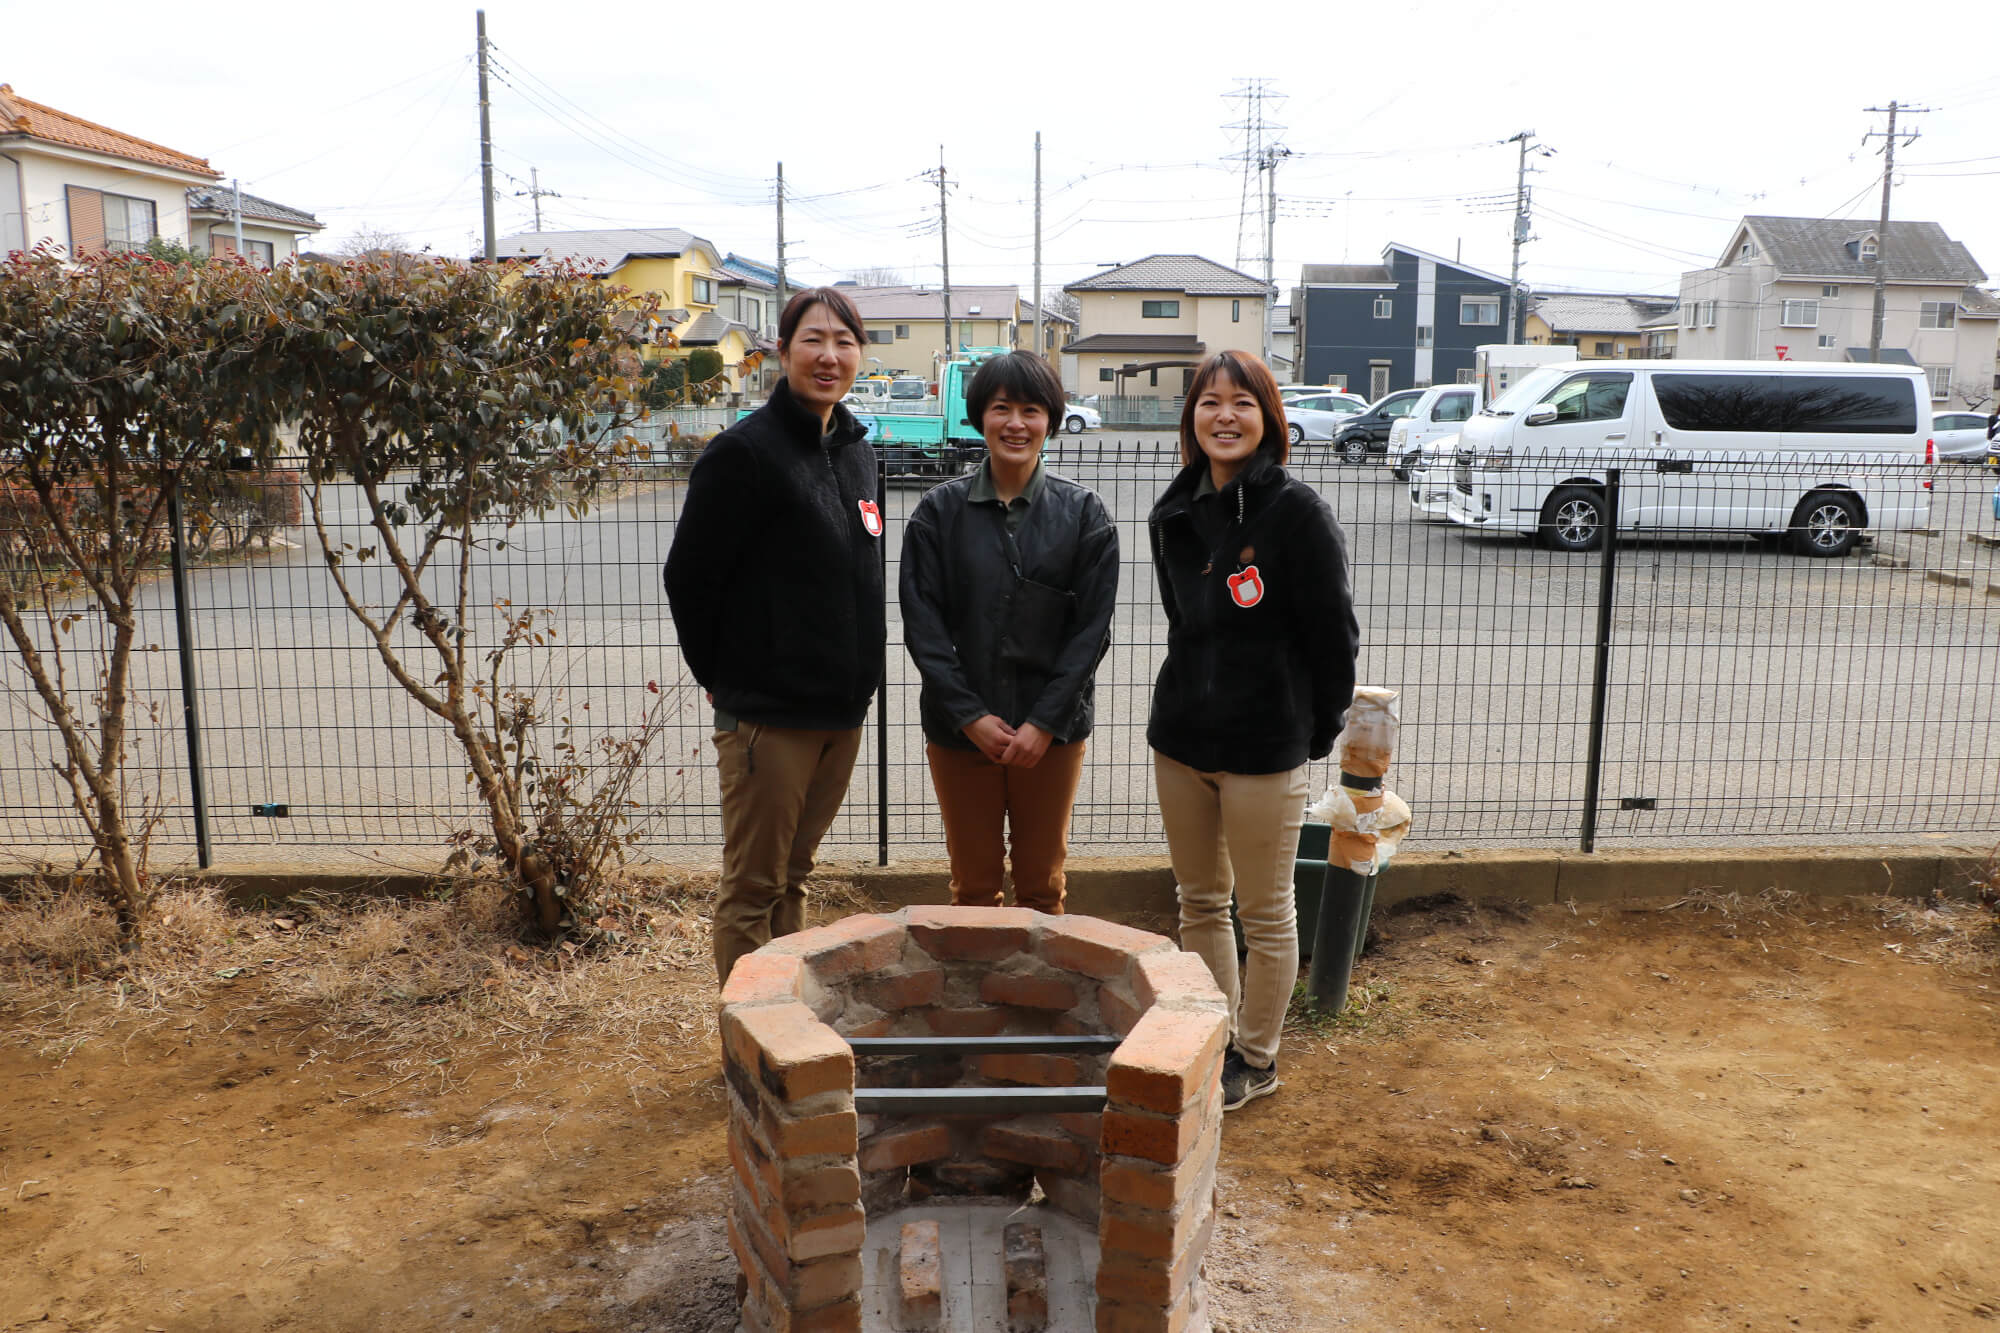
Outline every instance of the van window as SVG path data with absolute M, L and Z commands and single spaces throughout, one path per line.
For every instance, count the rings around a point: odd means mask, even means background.
M 1430 415 L 1432 421 L 1449 422 L 1458 422 L 1468 420 L 1472 411 L 1473 399 L 1471 394 L 1449 394 L 1441 396 Z
M 1655 396 L 1666 424 L 1677 430 L 1770 433 L 1789 431 L 1839 434 L 1912 433 L 1917 429 L 1917 405 L 1911 381 L 1905 377 L 1752 375 L 1667 373 L 1653 375 Z
M 1556 423 L 1620 420 L 1625 414 L 1625 405 L 1632 377 L 1629 372 L 1580 374 L 1567 379 L 1541 398 L 1538 404 L 1553 405 L 1557 410 Z

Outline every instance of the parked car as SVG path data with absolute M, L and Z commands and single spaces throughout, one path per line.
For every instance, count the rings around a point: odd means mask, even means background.
M 1099 429 L 1102 425 L 1102 415 L 1096 408 L 1080 403 L 1072 401 L 1066 404 L 1062 420 L 1059 424 L 1060 428 L 1070 434 L 1079 434 L 1088 429 Z
M 1285 403 L 1290 443 L 1296 447 L 1307 441 L 1330 441 L 1345 422 L 1366 409 L 1368 403 L 1358 396 L 1339 392 L 1328 392 L 1295 398 Z
M 1454 486 L 1455 462 L 1460 437 L 1454 434 L 1432 438 L 1406 452 L 1400 472 L 1407 480 L 1412 510 L 1417 517 L 1448 522 L 1449 503 Z
M 1288 402 L 1297 397 L 1344 393 L 1347 391 L 1340 385 L 1306 385 L 1294 384 L 1280 386 L 1279 391 L 1282 401 Z
M 1961 412 L 1935 413 L 1932 420 L 1932 433 L 1938 461 L 1969 462 L 1983 462 L 1994 451 L 1987 438 L 1988 417 L 1980 414 Z
M 1399 479 L 1408 478 L 1408 459 L 1412 453 L 1433 440 L 1456 435 L 1478 406 L 1478 392 L 1476 386 L 1452 384 L 1433 386 L 1422 391 L 1407 415 L 1392 423 L 1385 448 L 1398 462 Z
M 1369 453 L 1385 453 L 1390 431 L 1395 422 L 1408 415 L 1426 391 L 1421 389 L 1406 389 L 1386 395 L 1344 425 L 1333 439 L 1335 450 L 1345 461 L 1357 463 L 1365 461 Z

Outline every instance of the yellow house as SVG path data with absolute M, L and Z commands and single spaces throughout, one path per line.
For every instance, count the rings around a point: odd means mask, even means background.
M 863 372 L 907 373 L 934 381 L 946 351 L 945 298 L 942 288 L 917 286 L 865 286 L 841 284 L 841 290 L 853 300 L 864 321 L 869 345 L 864 350 Z M 1013 285 L 954 286 L 951 293 L 951 348 L 990 347 L 1031 350 L 1034 339 L 1034 307 Z M 1075 322 L 1052 312 L 1044 312 L 1044 354 L 1052 363 L 1074 333 Z
M 659 293 L 661 330 L 677 339 L 682 355 L 697 347 L 711 347 L 721 355 L 732 400 L 739 403 L 745 392 L 746 358 L 769 345 L 757 328 L 738 319 L 740 275 L 726 268 L 723 257 L 710 242 L 677 228 L 518 233 L 500 240 L 495 248 L 500 261 L 568 260 L 634 291 Z M 666 337 L 660 337 L 658 355 L 665 355 Z
M 1573 346 L 1579 360 L 1631 358 L 1641 354 L 1644 327 L 1675 305 L 1673 298 L 1626 294 L 1560 293 L 1540 297 L 1534 302 L 1524 322 L 1524 337 L 1529 344 Z
M 1185 392 L 1197 365 L 1209 353 L 1230 348 L 1261 356 L 1274 289 L 1258 279 L 1194 254 L 1155 255 L 1103 271 L 1063 287 L 1078 299 L 1080 336 L 1063 348 L 1063 379 L 1070 392 L 1169 401 Z

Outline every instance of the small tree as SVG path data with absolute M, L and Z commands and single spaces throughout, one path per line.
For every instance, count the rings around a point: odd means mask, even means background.
M 698 347 L 688 353 L 685 366 L 687 393 L 695 404 L 705 404 L 720 393 L 726 391 L 725 364 L 722 355 L 714 348 Z
M 450 728 L 485 806 L 495 846 L 542 930 L 553 930 L 561 917 L 563 849 L 538 847 L 529 805 L 537 781 L 527 731 L 544 719 L 533 695 L 512 688 L 504 672 L 509 652 L 552 636 L 535 615 L 501 605 L 506 630 L 481 654 L 472 618 L 475 553 L 505 547 L 510 531 L 561 506 L 573 515 L 585 513 L 600 483 L 621 468 L 636 448 L 623 428 L 640 392 L 642 331 L 652 323 L 652 298 L 636 303 L 624 292 L 562 265 L 507 272 L 449 262 L 306 264 L 276 276 L 272 314 L 280 323 L 301 384 L 297 398 L 310 515 L 328 570 L 349 610 L 369 634 L 386 669 L 411 697 Z M 351 479 L 365 500 L 370 545 L 339 544 L 328 532 L 322 493 L 328 484 Z M 378 560 L 389 567 L 387 603 L 370 603 L 358 565 Z
M 166 550 L 171 502 L 184 495 L 200 506 L 227 489 L 226 469 L 233 455 L 263 461 L 272 448 L 283 383 L 271 328 L 249 312 L 262 301 L 263 275 L 243 265 L 176 264 L 144 255 L 106 255 L 69 263 L 40 249 L 10 256 L 0 266 L 0 507 L 13 530 L 0 533 L 0 617 L 41 712 L 62 738 L 59 773 L 91 838 L 101 892 L 114 908 L 128 947 L 138 944 L 148 897 L 143 852 L 128 798 L 132 654 L 139 649 L 136 591 Z M 95 671 L 79 672 L 67 649 L 72 630 L 93 617 L 103 624 Z

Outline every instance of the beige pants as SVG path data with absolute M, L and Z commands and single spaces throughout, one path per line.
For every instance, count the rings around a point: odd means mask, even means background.
M 1003 877 L 1010 841 L 1016 905 L 1051 914 L 1063 913 L 1067 830 L 1079 780 L 1086 742 L 1051 744 L 1034 768 L 999 765 L 979 752 L 927 745 L 927 756 L 945 829 L 954 906 L 1000 906 L 1003 902 Z
M 802 929 L 806 897 L 804 883 L 814 867 L 815 852 L 844 799 L 860 745 L 861 730 L 805 730 L 764 726 L 745 720 L 733 731 L 715 731 L 725 851 L 713 925 L 714 956 L 719 982 L 725 982 L 736 960 L 773 939 Z
M 1182 948 L 1204 959 L 1231 1007 L 1233 1045 L 1249 1063 L 1265 1067 L 1275 1061 L 1286 1012 L 1300 966 L 1293 869 L 1309 789 L 1306 768 L 1261 776 L 1200 772 L 1154 751 L 1156 788 L 1177 885 Z M 1247 966 L 1240 980 L 1230 909 L 1233 895 L 1247 948 Z

